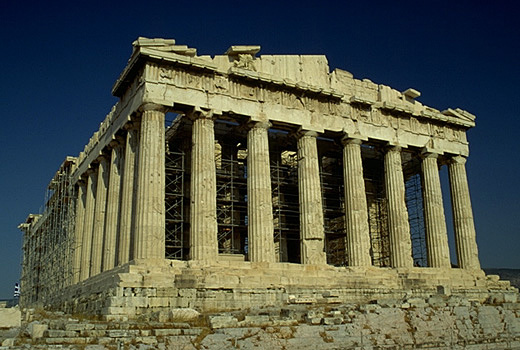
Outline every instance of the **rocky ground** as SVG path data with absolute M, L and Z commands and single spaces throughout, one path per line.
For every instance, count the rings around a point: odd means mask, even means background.
M 469 300 L 460 296 L 434 295 L 428 298 L 381 299 L 365 305 L 352 305 L 334 304 L 326 305 L 304 304 L 288 305 L 282 308 L 261 308 L 222 313 L 202 314 L 192 309 L 172 309 L 168 311 L 153 312 L 136 320 L 121 322 L 109 322 L 94 318 L 35 310 L 23 310 L 21 314 L 23 319 L 22 327 L 5 330 L 0 334 L 1 349 L 30 349 L 137 350 L 160 349 L 166 350 L 195 349 L 347 349 L 414 349 L 418 348 L 439 349 L 520 349 L 520 304 L 517 293 L 505 297 L 494 296 L 484 303 Z

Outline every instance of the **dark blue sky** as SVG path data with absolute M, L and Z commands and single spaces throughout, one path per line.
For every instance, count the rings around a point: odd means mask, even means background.
M 520 11 L 513 2 L 489 1 L 418 2 L 414 1 L 272 1 L 126 1 L 122 2 L 72 1 L 67 2 L 2 0 L 0 4 L 1 51 L 0 100 L 1 115 L 0 142 L 0 240 L 0 298 L 11 297 L 14 284 L 19 278 L 21 255 L 21 235 L 16 226 L 30 213 L 38 213 L 43 204 L 45 188 L 66 155 L 77 156 L 116 100 L 109 92 L 131 53 L 131 43 L 139 36 L 173 38 L 179 43 L 198 48 L 198 54 L 223 54 L 230 45 L 262 45 L 261 54 L 326 54 L 331 69 L 338 67 L 352 72 L 356 78 L 365 78 L 403 90 L 411 86 L 422 92 L 419 101 L 436 108 L 459 107 L 477 115 L 477 127 L 469 131 L 470 155 L 467 166 L 474 209 L 481 263 L 485 267 L 520 268 L 520 186 L 520 151 L 518 131 L 520 126 Z

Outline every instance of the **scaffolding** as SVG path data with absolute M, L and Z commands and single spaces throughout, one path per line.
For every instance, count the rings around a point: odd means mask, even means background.
M 371 251 L 372 265 L 380 267 L 387 267 L 391 266 L 390 255 L 391 257 L 387 209 L 387 203 L 384 185 L 384 163 L 381 153 L 373 146 L 362 147 L 367 155 L 363 159 L 363 167 L 367 205 L 369 230 L 371 245 Z
M 406 171 L 405 176 L 405 195 L 409 221 L 412 246 L 412 253 L 415 266 L 420 266 L 424 267 L 428 266 L 427 257 L 426 240 L 424 216 L 423 201 L 421 179 L 420 163 L 416 160 L 410 159 L 405 166 Z
M 321 156 L 320 167 L 320 177 L 322 189 L 322 201 L 324 220 L 325 250 L 328 264 L 335 266 L 346 266 L 348 260 L 345 242 L 346 238 L 344 206 L 344 190 L 342 164 L 341 154 L 329 152 Z
M 298 179 L 297 156 L 295 151 L 284 149 L 280 149 L 279 135 L 274 134 L 271 141 L 278 141 L 274 147 L 269 148 L 273 150 L 270 155 L 270 162 L 271 182 L 273 213 L 274 234 L 275 252 L 280 262 L 288 262 L 301 263 L 300 242 L 299 197 L 298 192 Z
M 186 213 L 188 207 L 187 202 L 188 200 L 185 177 L 187 171 L 186 162 L 186 154 L 184 151 L 185 143 L 190 140 L 185 136 L 188 134 L 185 130 L 186 126 L 184 115 L 172 113 L 167 115 L 165 137 L 166 141 L 165 164 L 165 258 L 177 260 L 186 260 L 189 253 L 188 231 L 189 227 Z
M 165 207 L 166 211 L 165 220 L 165 258 L 170 259 L 183 260 L 186 255 L 184 238 L 185 234 L 184 204 L 185 200 L 184 187 L 184 152 L 175 152 L 168 149 L 165 158 Z
M 71 184 L 71 174 L 75 158 L 68 156 L 51 181 L 47 188 L 43 213 L 35 217 L 34 224 L 25 231 L 24 244 L 24 255 L 22 283 L 24 302 L 31 303 L 39 302 L 45 304 L 61 293 L 67 285 L 72 284 L 73 272 L 73 260 L 75 245 L 74 237 L 76 200 L 77 195 L 75 186 Z
M 227 142 L 221 140 L 216 145 L 216 168 L 217 186 L 216 191 L 217 199 L 217 231 L 218 249 L 220 254 L 246 254 L 247 220 L 247 193 L 246 154 L 243 150 L 239 150 L 237 146 L 241 144 L 239 141 L 233 142 Z

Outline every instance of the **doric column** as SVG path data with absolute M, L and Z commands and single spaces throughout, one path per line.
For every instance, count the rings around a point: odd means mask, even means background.
M 474 224 L 470 195 L 465 166 L 466 158 L 461 156 L 456 156 L 451 159 L 448 167 L 451 193 L 455 239 L 458 263 L 459 267 L 466 269 L 480 269 L 476 239 L 476 234 Z
M 301 262 L 304 264 L 326 264 L 326 255 L 324 251 L 324 223 L 318 157 L 316 137 L 316 132 L 307 131 L 300 134 L 298 141 L 298 181 L 299 195 L 300 217 L 300 230 Z
M 248 151 L 247 162 L 248 226 L 248 250 L 249 260 L 255 262 L 275 262 L 274 239 L 273 216 L 271 184 L 268 136 L 268 130 L 271 124 L 267 122 L 257 122 L 252 124 L 247 136 L 247 145 Z
M 361 154 L 361 145 L 362 141 L 360 139 L 346 138 L 343 141 L 344 146 L 343 153 L 344 187 L 345 193 L 345 220 L 347 257 L 349 266 L 371 266 L 370 247 L 370 241 L 367 206 Z
M 78 183 L 78 192 L 76 205 L 75 222 L 75 228 L 74 233 L 72 271 L 73 271 L 72 284 L 77 284 L 80 280 L 81 255 L 83 235 L 83 231 L 85 219 L 85 211 L 87 190 L 85 181 L 80 180 Z
M 109 144 L 112 148 L 111 152 L 110 165 L 109 180 L 107 198 L 106 214 L 105 219 L 105 229 L 103 251 L 103 263 L 102 270 L 104 271 L 112 269 L 115 266 L 117 253 L 116 250 L 116 240 L 119 223 L 119 211 L 121 179 L 122 147 L 118 141 L 113 141 Z
M 139 127 L 138 123 L 131 123 L 127 125 L 127 131 L 124 155 L 124 162 L 122 174 L 122 180 L 119 236 L 118 263 L 120 265 L 126 263 L 133 258 L 133 249 L 131 246 L 131 238 L 134 231 L 135 209 L 135 171 L 138 149 Z
M 91 264 L 91 268 L 90 275 L 93 276 L 99 274 L 101 270 L 103 251 L 103 238 L 104 234 L 107 196 L 109 168 L 108 164 L 109 160 L 106 156 L 99 156 L 99 162 L 97 184 L 96 200 L 94 212 L 94 223 L 92 239 Z
M 84 221 L 82 239 L 81 255 L 80 274 L 80 280 L 82 281 L 86 279 L 90 276 L 91 248 L 92 248 L 92 236 L 94 220 L 94 211 L 96 199 L 97 185 L 97 172 L 94 168 L 87 171 L 87 182 Z
M 426 232 L 428 263 L 428 267 L 439 267 L 446 268 L 451 267 L 448 242 L 441 187 L 438 165 L 437 161 L 438 155 L 434 153 L 424 153 L 421 168 L 422 166 L 424 212 Z
M 136 215 L 134 258 L 141 259 L 164 259 L 165 255 L 165 125 L 165 107 L 154 104 L 148 103 L 141 107 L 142 114 L 139 141 L 135 217 Z
M 411 243 L 410 230 L 408 218 L 408 213 L 405 200 L 405 188 L 401 155 L 401 147 L 394 147 L 387 148 L 384 160 L 385 189 L 387 204 L 391 261 L 391 267 L 409 267 L 413 266 L 412 250 Z
M 207 261 L 212 262 L 217 260 L 218 256 L 217 230 L 216 209 L 216 177 L 215 154 L 214 124 L 212 111 L 205 112 L 199 111 L 194 111 L 191 116 L 193 120 L 192 133 L 191 168 L 190 195 L 190 256 L 192 260 Z

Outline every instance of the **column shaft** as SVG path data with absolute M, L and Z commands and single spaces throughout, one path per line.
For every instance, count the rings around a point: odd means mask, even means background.
M 139 143 L 137 176 L 135 241 L 134 258 L 145 259 L 164 259 L 165 255 L 165 133 L 164 124 L 165 112 L 160 105 L 147 104 L 142 107 L 141 125 Z
M 103 251 L 104 251 L 103 260 L 103 265 L 102 270 L 104 271 L 112 269 L 116 263 L 116 239 L 119 226 L 119 211 L 120 195 L 121 173 L 121 162 L 122 150 L 120 144 L 114 143 L 111 153 L 108 191 L 107 198 L 107 202 L 105 222 L 105 231 Z
M 355 139 L 344 139 L 343 160 L 345 196 L 345 211 L 346 245 L 348 264 L 351 266 L 371 266 L 370 247 L 370 241 L 367 206 L 361 154 L 361 140 Z
M 347 235 L 346 242 L 348 264 L 351 266 L 371 266 L 370 251 L 370 235 L 368 227 L 368 221 L 367 202 L 365 190 L 365 181 L 363 177 L 363 165 L 361 157 L 361 140 L 355 139 L 344 139 L 343 158 L 343 173 L 345 188 L 345 230 Z
M 196 112 L 194 116 L 192 131 L 191 170 L 190 193 L 190 255 L 192 260 L 207 261 L 216 261 L 218 257 L 217 228 L 216 211 L 216 177 L 215 154 L 214 124 L 211 112 L 206 114 Z
M 269 154 L 268 133 L 269 123 L 255 123 L 248 132 L 247 141 L 248 153 L 247 162 L 248 224 L 248 253 L 250 261 L 258 262 L 262 261 L 267 262 L 275 262 L 274 239 L 273 214 L 270 169 Z
M 83 228 L 81 253 L 80 276 L 80 280 L 82 281 L 86 279 L 90 276 L 91 248 L 92 248 L 92 235 L 94 220 L 94 211 L 96 199 L 97 185 L 97 171 L 93 170 L 89 170 L 87 182 L 85 211 Z
M 452 158 L 448 168 L 449 174 L 455 237 L 457 256 L 459 267 L 466 269 L 480 269 L 476 239 L 476 235 L 473 216 L 468 183 L 465 166 L 466 159 L 460 155 Z
M 422 163 L 423 187 L 424 212 L 426 232 L 428 263 L 429 267 L 436 267 L 447 268 L 451 266 L 448 242 L 441 187 L 437 159 L 438 154 L 428 153 L 424 156 Z
M 137 127 L 128 129 L 126 139 L 122 180 L 119 236 L 118 261 L 118 265 L 126 263 L 132 259 L 134 250 L 131 245 L 132 236 L 134 231 L 135 213 L 135 178 L 135 164 L 137 159 L 139 131 Z
M 98 169 L 96 200 L 94 212 L 94 223 L 92 239 L 91 264 L 90 276 L 98 275 L 101 271 L 103 251 L 103 242 L 107 199 L 108 179 L 108 159 L 103 156 L 100 161 Z
M 391 267 L 409 267 L 413 266 L 412 251 L 408 213 L 405 200 L 405 188 L 400 147 L 390 147 L 385 154 L 384 166 L 385 182 L 385 189 L 387 204 L 390 243 L 391 263 Z
M 78 181 L 78 191 L 76 207 L 75 220 L 74 242 L 73 245 L 73 261 L 72 272 L 73 270 L 72 284 L 77 284 L 80 280 L 81 256 L 84 222 L 85 222 L 85 215 L 86 197 L 87 193 L 86 184 L 82 181 Z
M 299 195 L 300 217 L 300 228 L 301 262 L 304 264 L 326 264 L 326 255 L 324 251 L 324 224 L 319 165 L 316 137 L 316 133 L 312 132 L 306 132 L 298 139 L 298 181 Z

